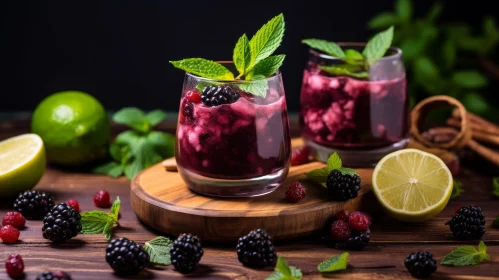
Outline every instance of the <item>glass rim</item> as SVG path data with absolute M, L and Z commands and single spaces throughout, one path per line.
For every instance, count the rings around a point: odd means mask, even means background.
M 230 83 L 237 83 L 241 84 L 246 83 L 252 83 L 264 80 L 268 81 L 274 79 L 280 79 L 282 74 L 279 68 L 273 75 L 264 79 L 254 80 L 233 80 L 215 79 L 202 77 L 193 73 L 185 72 L 186 75 L 201 81 L 217 82 Z M 234 62 L 231 60 L 226 60 L 228 61 L 222 60 L 224 61 L 214 61 L 221 64 L 229 64 L 234 65 Z
M 383 60 L 387 60 L 400 59 L 402 55 L 402 51 L 401 49 L 397 47 L 392 46 L 388 49 L 394 52 L 393 54 L 376 59 L 376 61 Z M 327 59 L 331 59 L 342 60 L 341 58 L 334 56 L 328 55 L 324 53 L 314 49 L 310 47 L 308 52 L 316 56 Z M 341 46 L 345 46 L 364 47 L 367 43 L 365 42 L 338 42 L 337 45 Z

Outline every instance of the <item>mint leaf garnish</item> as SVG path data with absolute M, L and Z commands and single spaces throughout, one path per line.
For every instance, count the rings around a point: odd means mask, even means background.
M 453 187 L 451 195 L 451 199 L 453 199 L 457 198 L 460 194 L 464 192 L 464 190 L 462 188 L 462 184 L 461 182 L 457 180 L 453 180 Z
M 145 251 L 149 254 L 150 262 L 154 264 L 169 265 L 171 264 L 170 255 L 170 251 L 173 247 L 173 241 L 168 238 L 161 236 L 159 236 L 145 243 L 144 247 Z
M 337 153 L 336 152 L 329 156 L 327 163 L 328 173 L 332 171 L 333 170 L 338 169 L 342 167 L 342 163 L 341 159 Z
M 211 81 L 200 81 L 196 86 L 196 88 L 201 94 L 206 87 L 214 85 L 214 86 L 223 84 L 223 83 Z
M 494 179 L 493 177 L 493 194 L 497 197 L 499 197 L 499 177 L 495 177 Z
M 265 279 L 268 280 L 301 280 L 303 276 L 301 270 L 296 268 L 297 267 L 289 266 L 287 262 L 283 257 L 279 256 L 278 257 L 278 258 L 274 272 L 269 276 Z
M 254 66 L 253 70 L 246 76 L 246 80 L 247 79 L 251 80 L 253 76 L 257 76 L 260 75 L 266 77 L 273 75 L 281 66 L 284 60 L 285 56 L 286 55 L 277 55 L 273 56 L 270 56 L 262 60 Z
M 302 43 L 306 44 L 312 48 L 322 52 L 328 55 L 333 56 L 339 58 L 345 58 L 345 53 L 341 48 L 340 46 L 333 42 L 317 39 L 305 39 L 301 41 L 303 42 Z
M 240 89 L 253 95 L 265 98 L 267 94 L 268 84 L 267 80 L 263 79 L 258 80 L 254 77 L 252 78 L 255 79 L 250 82 L 238 84 L 237 85 Z M 258 78 L 262 78 L 261 74 Z
M 337 255 L 330 258 L 320 263 L 317 267 L 318 271 L 322 273 L 327 272 L 331 272 L 346 269 L 349 255 L 348 251 L 339 255 Z
M 112 234 L 113 226 L 118 223 L 119 218 L 120 204 L 121 203 L 119 197 L 117 197 L 112 206 L 109 213 L 100 210 L 96 210 L 88 212 L 81 213 L 82 234 L 104 234 L 106 239 L 110 240 Z
M 352 175 L 350 176 L 358 175 L 357 171 L 355 169 L 347 168 L 342 168 L 344 167 L 337 169 L 339 170 L 341 174 L 346 175 Z
M 282 13 L 273 18 L 260 28 L 251 39 L 249 43 L 251 53 L 250 66 L 246 69 L 251 70 L 257 63 L 271 55 L 280 45 L 282 41 L 284 33 L 285 28 L 284 17 Z
M 329 156 L 327 163 L 327 167 L 312 170 L 312 171 L 303 173 L 307 176 L 307 178 L 314 182 L 319 184 L 324 187 L 327 188 L 326 182 L 331 171 L 336 170 L 340 171 L 344 175 L 353 175 L 351 176 L 358 175 L 356 170 L 350 168 L 346 168 L 342 167 L 342 161 L 339 155 L 336 152 Z
M 306 176 L 311 180 L 315 182 L 320 184 L 320 183 L 328 181 L 327 180 L 327 178 L 329 174 L 329 170 L 326 166 L 325 168 L 317 169 L 305 173 Z
M 206 78 L 224 80 L 234 80 L 234 76 L 232 72 L 224 66 L 214 61 L 201 58 L 190 58 L 177 61 L 170 61 L 175 67 L 196 75 Z
M 498 215 L 493 223 L 493 227 L 495 228 L 499 228 L 499 217 Z
M 486 252 L 487 249 L 485 243 L 482 241 L 480 241 L 479 250 L 478 250 L 472 246 L 461 246 L 456 249 L 449 254 L 443 257 L 440 264 L 451 266 L 460 266 L 477 265 L 483 262 L 483 260 L 490 260 L 490 256 Z
M 394 30 L 393 25 L 387 29 L 377 34 L 370 39 L 367 43 L 362 53 L 364 57 L 368 60 L 369 63 L 373 63 L 375 60 L 380 58 L 384 56 L 386 52 L 390 47 L 392 43 Z
M 362 66 L 364 63 L 364 59 L 363 55 L 359 52 L 353 49 L 346 49 L 345 52 L 345 60 L 350 64 Z
M 361 72 L 355 72 L 349 69 L 356 69 L 351 67 L 347 65 L 336 65 L 334 66 L 319 66 L 320 69 L 328 73 L 335 75 L 342 75 L 351 76 L 357 78 L 361 78 L 361 79 L 369 77 L 369 73 L 365 71 L 361 70 L 359 71 Z
M 251 55 L 249 42 L 248 38 L 246 34 L 243 34 L 239 39 L 234 49 L 233 54 L 233 60 L 236 67 L 239 73 L 238 78 L 239 78 L 244 75 L 246 71 L 250 65 Z

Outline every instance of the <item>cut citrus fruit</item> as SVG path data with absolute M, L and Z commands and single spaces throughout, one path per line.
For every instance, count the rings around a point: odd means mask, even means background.
M 374 170 L 372 179 L 373 191 L 375 195 L 387 214 L 397 219 L 408 222 L 422 222 L 434 217 L 440 213 L 448 203 L 452 192 L 453 184 L 453 178 L 450 171 L 446 165 L 441 159 L 434 155 L 417 149 L 404 149 L 389 154 L 382 158 L 376 166 Z
M 23 191 L 33 188 L 41 178 L 45 170 L 46 164 L 44 144 L 41 138 L 35 134 L 23 134 L 0 141 L 0 196 L 9 196 L 16 195 Z

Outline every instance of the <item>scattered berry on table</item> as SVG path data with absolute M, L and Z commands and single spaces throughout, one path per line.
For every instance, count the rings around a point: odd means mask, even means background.
M 111 205 L 109 192 L 108 192 L 105 190 L 100 190 L 94 197 L 93 199 L 94 203 L 97 207 L 105 208 L 110 206 Z
M 337 220 L 341 220 L 347 222 L 348 222 L 350 214 L 349 213 L 347 210 L 343 210 L 341 211 L 336 214 L 335 213 L 334 219 Z
M 355 211 L 350 214 L 349 219 L 348 221 L 351 228 L 360 231 L 364 231 L 368 229 L 370 224 L 370 220 L 365 214 L 358 211 Z
M 187 92 L 185 96 L 186 99 L 192 102 L 197 103 L 201 102 L 201 97 L 200 93 L 196 90 L 191 90 Z
M 2 224 L 3 226 L 8 225 L 10 225 L 18 229 L 22 229 L 25 227 L 25 223 L 26 221 L 23 215 L 20 213 L 16 211 L 11 211 L 13 212 L 7 212 L 4 216 L 2 220 Z
M 344 241 L 348 240 L 349 237 L 350 239 L 351 230 L 348 223 L 343 220 L 335 220 L 331 226 L 330 233 L 330 237 L 335 241 Z
M 183 233 L 174 241 L 172 249 L 170 251 L 171 261 L 176 270 L 182 273 L 186 273 L 194 271 L 197 267 L 204 253 L 202 248 L 201 241 L 197 236 L 190 234 Z
M 134 275 L 138 273 L 142 270 L 148 265 L 150 261 L 150 257 L 143 247 L 132 241 L 126 238 L 118 238 L 110 241 L 106 249 L 106 261 L 116 273 L 118 275 L 123 276 L 130 275 Z
M 233 103 L 239 99 L 241 90 L 237 86 L 233 85 L 212 85 L 204 88 L 201 95 L 201 99 L 203 103 L 207 106 L 211 107 L 220 105 Z
M 413 277 L 418 278 L 428 278 L 432 273 L 436 272 L 437 268 L 437 262 L 433 255 L 429 252 L 415 252 L 406 257 L 405 262 L 405 266 Z
M 452 219 L 445 224 L 449 225 L 452 233 L 453 237 L 461 239 L 480 239 L 484 235 L 485 231 L 485 219 L 480 207 L 471 205 L 467 205 L 460 208 Z
M 65 203 L 60 203 L 55 206 L 52 209 L 44 218 L 43 221 L 42 233 L 44 238 L 48 239 L 54 242 L 63 242 L 68 240 L 76 236 L 82 229 L 81 221 L 81 217 L 79 213 L 75 211 L 73 207 L 69 206 Z
M 63 271 L 57 271 L 53 272 L 47 271 L 49 272 L 44 272 L 38 275 L 36 279 L 34 280 L 72 280 L 71 276 L 67 273 Z
M 309 150 L 307 146 L 301 146 L 303 147 L 296 148 L 292 153 L 291 166 L 295 166 L 307 163 L 308 161 L 309 163 Z
M 458 205 L 457 207 L 456 205 L 455 212 L 456 214 L 462 207 L 462 205 Z
M 287 201 L 294 203 L 296 203 L 302 200 L 305 196 L 307 191 L 305 187 L 299 182 L 296 181 L 291 184 L 288 188 L 285 193 L 285 197 Z
M 70 199 L 66 201 L 66 204 L 74 208 L 76 212 L 80 212 L 80 209 L 78 201 L 75 199 Z
M 274 266 L 276 262 L 277 258 L 276 252 L 273 243 L 272 237 L 267 234 L 265 230 L 261 229 L 257 229 L 252 231 L 243 237 L 239 238 L 236 248 L 239 261 L 246 266 L 254 268 L 261 268 L 269 266 Z
M 13 208 L 17 211 L 23 214 L 26 219 L 42 219 L 50 210 L 54 205 L 54 201 L 52 195 L 47 193 L 33 190 L 29 190 L 31 191 L 26 191 L 20 194 L 14 203 Z
M 328 176 L 326 184 L 328 191 L 329 196 L 334 200 L 341 201 L 345 201 L 351 199 L 356 198 L 361 187 L 361 178 L 357 175 L 349 175 L 347 174 L 343 175 L 339 170 L 332 170 Z
M 344 242 L 342 243 L 337 243 L 336 246 L 339 249 L 356 250 L 360 250 L 362 249 L 369 243 L 371 234 L 370 229 L 368 229 L 365 231 L 360 231 L 352 229 L 350 237 Z
M 7 274 L 12 278 L 19 278 L 23 277 L 24 273 L 24 263 L 22 258 L 20 254 L 16 254 L 14 255 L 10 255 L 5 263 L 5 266 Z
M 7 225 L 0 228 L 0 240 L 1 238 L 4 243 L 15 243 L 19 238 L 20 233 L 19 230 L 14 227 L 10 225 Z

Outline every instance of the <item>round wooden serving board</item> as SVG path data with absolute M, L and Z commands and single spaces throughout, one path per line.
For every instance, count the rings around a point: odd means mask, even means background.
M 217 198 L 202 196 L 191 192 L 178 173 L 174 171 L 166 171 L 165 166 L 160 163 L 143 171 L 136 176 L 131 185 L 131 205 L 138 218 L 146 224 L 157 230 L 173 236 L 186 232 L 198 235 L 203 241 L 224 242 L 233 242 L 255 228 L 263 228 L 276 240 L 288 239 L 311 234 L 316 231 L 322 230 L 332 216 L 339 211 L 345 209 L 351 211 L 371 207 L 375 201 L 370 193 L 371 185 L 372 169 L 357 169 L 362 181 L 362 188 L 357 198 L 346 202 L 337 202 L 329 200 L 327 196 L 327 190 L 320 185 L 305 181 L 306 177 L 303 173 L 326 166 L 319 162 L 312 162 L 303 165 L 291 167 L 289 174 L 283 185 L 271 194 L 250 198 Z M 284 199 L 287 186 L 295 180 L 303 181 L 307 189 L 307 194 L 303 200 L 298 203 L 289 203 Z M 301 140 L 295 139 L 293 143 L 294 148 L 301 144 Z

